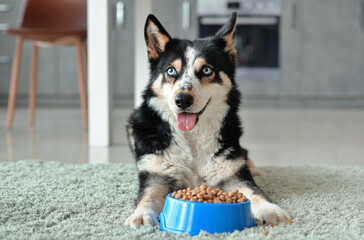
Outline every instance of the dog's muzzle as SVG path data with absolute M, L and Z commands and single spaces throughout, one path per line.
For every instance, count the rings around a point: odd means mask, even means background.
M 204 112 L 211 99 L 212 98 L 210 98 L 204 107 L 200 112 L 196 113 L 183 112 L 178 114 L 177 115 L 177 124 L 178 128 L 182 131 L 189 131 L 193 129 L 197 122 L 197 118 Z M 180 95 L 179 93 L 177 96 Z M 192 106 L 192 103 L 191 104 Z

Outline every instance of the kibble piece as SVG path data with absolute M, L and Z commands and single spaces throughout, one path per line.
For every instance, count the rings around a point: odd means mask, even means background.
M 182 194 L 181 193 L 177 193 L 175 196 L 176 199 L 181 199 L 182 198 Z
M 257 222 L 260 220 L 256 218 L 254 218 L 256 223 Z
M 264 231 L 263 233 L 264 235 L 268 235 L 269 232 L 268 231 Z
M 239 198 L 237 201 L 237 203 L 240 203 L 244 202 L 243 199 L 244 198 Z
M 285 221 L 285 223 L 290 225 L 294 222 L 292 220 L 288 219 Z

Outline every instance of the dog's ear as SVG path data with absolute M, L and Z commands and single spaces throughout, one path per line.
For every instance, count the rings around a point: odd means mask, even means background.
M 156 17 L 154 15 L 150 14 L 147 18 L 144 31 L 145 39 L 147 47 L 148 55 L 148 59 L 151 60 L 149 61 L 158 59 L 161 53 L 164 52 L 166 44 L 171 40 L 171 38 L 167 32 L 163 27 Z
M 217 39 L 222 39 L 225 43 L 224 51 L 229 54 L 232 59 L 235 60 L 236 54 L 234 39 L 236 31 L 236 23 L 237 13 L 233 12 L 229 21 L 215 34 L 214 38 Z

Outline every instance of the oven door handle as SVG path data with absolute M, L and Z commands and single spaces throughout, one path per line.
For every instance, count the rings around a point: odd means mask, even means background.
M 278 23 L 278 19 L 275 17 L 240 17 L 238 18 L 237 19 L 237 25 L 275 25 Z M 203 25 L 224 25 L 228 20 L 228 18 L 224 18 L 220 17 L 219 18 L 215 17 L 202 17 L 199 22 Z

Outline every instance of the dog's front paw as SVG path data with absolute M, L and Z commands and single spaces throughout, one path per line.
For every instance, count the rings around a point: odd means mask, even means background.
M 133 228 L 138 228 L 142 225 L 150 225 L 154 226 L 154 225 L 158 224 L 158 217 L 156 213 L 152 210 L 148 209 L 136 209 L 133 214 L 132 214 L 127 218 L 125 222 L 125 226 L 129 226 Z
M 284 220 L 290 219 L 290 215 L 284 210 L 277 205 L 269 202 L 264 202 L 255 207 L 252 208 L 253 213 L 254 217 L 258 219 L 264 223 L 270 223 L 275 224 L 281 221 L 286 221 Z

